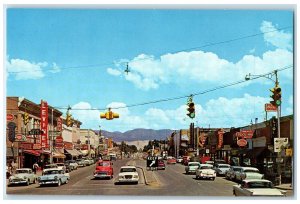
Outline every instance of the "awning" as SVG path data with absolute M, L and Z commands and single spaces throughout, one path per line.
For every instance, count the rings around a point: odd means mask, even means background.
M 52 153 L 48 150 L 35 150 L 37 151 L 41 154 L 50 154 Z
M 58 151 L 56 149 L 53 153 L 53 157 L 56 158 L 65 158 L 66 156 Z
M 24 153 L 30 154 L 36 156 L 40 156 L 40 152 L 39 152 L 35 150 L 23 150 L 23 154 Z
M 66 153 L 64 154 L 69 154 L 76 157 L 77 156 L 79 155 L 76 151 L 72 149 L 73 150 L 69 149 L 71 150 L 65 149 Z
M 13 148 L 13 150 L 11 147 L 7 147 L 6 150 L 6 155 L 7 157 L 11 157 L 15 156 L 15 158 L 18 154 L 18 149 L 17 148 Z M 14 152 L 14 156 L 13 154 Z
M 83 156 L 84 154 L 84 156 L 88 155 L 88 150 L 80 150 Z
M 78 150 L 76 149 L 72 149 L 79 155 L 84 155 Z

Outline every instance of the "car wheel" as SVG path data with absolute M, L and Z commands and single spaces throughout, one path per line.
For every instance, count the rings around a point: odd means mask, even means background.
M 30 180 L 28 179 L 26 183 L 27 186 L 31 185 L 30 184 Z
M 33 184 L 36 184 L 36 178 L 33 179 Z
M 212 179 L 214 182 L 215 178 L 215 177 L 213 177 Z
M 58 180 L 58 182 L 57 186 L 61 186 L 61 180 Z
M 67 184 L 69 181 L 69 179 L 67 179 L 65 183 Z
M 199 176 L 196 175 L 196 179 L 199 179 Z
M 233 195 L 236 196 L 235 190 L 234 192 L 233 190 Z

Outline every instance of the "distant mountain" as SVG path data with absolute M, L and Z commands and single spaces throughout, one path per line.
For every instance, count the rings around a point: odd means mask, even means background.
M 164 140 L 171 135 L 174 130 L 166 129 L 159 130 L 147 129 L 135 129 L 133 130 L 127 131 L 123 133 L 121 132 L 111 132 L 103 130 L 101 130 L 103 136 L 104 135 L 105 137 L 112 138 L 115 142 L 128 141 L 147 140 L 155 140 L 153 139 L 160 140 Z M 97 132 L 99 131 L 94 131 Z

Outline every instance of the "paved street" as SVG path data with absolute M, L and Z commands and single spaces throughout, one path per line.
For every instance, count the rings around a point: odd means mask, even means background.
M 222 177 L 217 177 L 215 181 L 209 180 L 196 180 L 194 175 L 185 175 L 184 166 L 180 164 L 170 165 L 166 165 L 166 170 L 152 171 L 147 171 L 145 167 L 145 160 L 139 159 L 132 160 L 128 159 L 114 161 L 113 165 L 114 171 L 114 178 L 110 180 L 108 179 L 94 179 L 92 174 L 96 164 L 86 167 L 84 167 L 70 173 L 70 182 L 59 187 L 53 186 L 39 187 L 39 184 L 33 184 L 29 186 L 19 186 L 7 187 L 7 193 L 10 198 L 21 198 L 23 194 L 30 195 L 47 195 L 54 199 L 59 198 L 57 195 L 88 196 L 87 198 L 91 198 L 91 195 L 104 198 L 107 196 L 183 196 L 191 196 L 195 199 L 202 197 L 209 198 L 210 195 L 214 197 L 218 196 L 233 199 L 232 191 L 232 187 L 235 183 Z M 133 165 L 137 166 L 138 171 L 140 178 L 138 185 L 130 184 L 115 184 L 121 165 Z M 147 183 L 144 178 L 144 173 L 146 179 L 150 177 L 154 178 L 157 182 Z M 288 196 L 292 196 L 291 191 L 289 191 Z

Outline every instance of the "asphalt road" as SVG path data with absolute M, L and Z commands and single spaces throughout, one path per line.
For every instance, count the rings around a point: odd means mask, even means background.
M 187 199 L 234 199 L 232 192 L 232 187 L 235 183 L 227 180 L 223 177 L 217 177 L 214 181 L 210 180 L 196 180 L 194 175 L 185 175 L 184 166 L 180 164 L 170 165 L 166 165 L 166 170 L 150 171 L 145 170 L 147 175 L 153 176 L 157 181 L 156 185 L 146 185 L 144 178 L 142 169 L 138 168 L 138 172 L 140 177 L 140 181 L 137 185 L 133 184 L 127 184 L 117 185 L 116 180 L 121 166 L 126 165 L 134 165 L 138 167 L 144 167 L 146 166 L 146 161 L 138 159 L 135 160 L 126 159 L 115 161 L 113 165 L 114 171 L 114 179 L 94 179 L 93 174 L 96 165 L 80 168 L 70 173 L 71 178 L 68 184 L 65 184 L 59 187 L 55 186 L 39 187 L 39 184 L 33 184 L 29 186 L 15 186 L 6 188 L 7 198 L 10 199 L 64 199 L 65 197 L 69 199 L 121 199 L 125 198 L 142 199 L 145 197 L 148 199 L 162 198 L 163 195 L 167 199 L 175 196 L 178 198 Z

